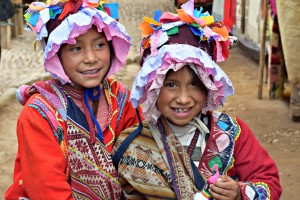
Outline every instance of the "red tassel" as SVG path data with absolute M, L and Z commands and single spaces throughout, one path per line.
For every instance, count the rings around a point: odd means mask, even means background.
M 84 111 L 84 113 L 86 117 L 87 122 L 89 127 L 90 135 L 90 144 L 91 144 L 95 143 L 96 139 L 96 132 L 94 124 L 89 112 L 87 107 L 84 102 L 84 96 L 82 93 L 82 99 Z
M 61 14 L 60 15 L 58 19 L 61 21 L 62 20 L 69 14 L 73 14 L 77 12 L 82 5 L 82 0 L 71 0 L 67 2 L 66 2 L 63 9 Z
M 230 41 L 230 39 L 226 40 L 228 41 L 224 41 L 220 42 L 222 47 L 222 53 L 225 60 L 228 58 L 229 54 L 229 48 L 228 48 Z

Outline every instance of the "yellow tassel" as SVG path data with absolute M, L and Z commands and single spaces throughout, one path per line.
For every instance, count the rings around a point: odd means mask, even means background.
M 37 41 L 35 39 L 34 44 L 34 49 L 36 52 Z

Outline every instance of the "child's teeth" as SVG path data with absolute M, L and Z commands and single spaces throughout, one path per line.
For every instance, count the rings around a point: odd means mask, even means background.
M 176 109 L 176 112 L 183 113 L 183 112 L 187 112 L 189 110 L 187 109 Z
M 98 70 L 97 69 L 96 70 L 86 71 L 82 73 L 84 74 L 93 74 L 97 72 Z

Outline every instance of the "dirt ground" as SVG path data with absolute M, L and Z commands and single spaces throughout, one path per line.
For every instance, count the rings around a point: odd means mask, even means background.
M 268 91 L 266 83 L 263 88 L 263 99 L 257 99 L 258 83 L 258 63 L 250 58 L 236 46 L 232 50 L 229 58 L 225 63 L 219 63 L 231 79 L 235 88 L 235 95 L 228 98 L 224 106 L 219 109 L 233 116 L 237 116 L 246 122 L 277 164 L 283 189 L 282 200 L 295 200 L 299 199 L 298 190 L 300 187 L 300 173 L 300 161 L 299 157 L 300 149 L 300 123 L 291 121 L 288 116 L 289 110 L 288 100 L 270 100 L 268 96 Z M 0 109 L 0 199 L 3 199 L 3 195 L 5 191 L 12 182 L 13 167 L 15 156 L 17 149 L 17 140 L 15 131 L 16 123 L 19 113 L 22 108 L 14 98 L 7 102 L 7 106 Z M 121 4 L 121 21 L 125 26 L 129 28 L 128 33 L 134 37 L 133 43 L 136 45 L 140 34 L 135 29 L 143 16 L 151 16 L 144 13 L 152 13 L 151 9 L 159 8 L 163 10 L 173 9 L 171 0 L 154 0 L 150 1 L 130 0 L 118 0 Z M 121 81 L 130 88 L 132 81 L 132 77 L 138 68 L 137 64 L 130 64 L 115 77 Z M 15 78 L 1 77 L 0 82 L 3 86 L 2 80 L 11 79 L 17 83 L 21 76 Z M 1 70 L 23 70 L 16 67 L 4 66 Z M 29 53 L 27 57 L 32 57 Z M 16 73 L 12 71 L 12 76 Z M 135 2 L 130 4 L 126 2 Z

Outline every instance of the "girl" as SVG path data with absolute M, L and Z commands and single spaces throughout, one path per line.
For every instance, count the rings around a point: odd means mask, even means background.
M 228 56 L 229 35 L 227 30 L 220 21 L 215 21 L 213 17 L 208 14 L 194 9 L 193 1 L 189 1 L 175 14 L 165 12 L 161 15 L 156 11 L 154 20 L 146 17 L 140 27 L 143 31 L 144 38 L 141 43 L 142 53 L 141 69 L 135 78 L 130 99 L 134 107 L 144 103 L 143 111 L 144 117 L 148 120 L 137 126 L 127 129 L 122 132 L 113 150 L 114 162 L 118 167 L 119 179 L 124 189 L 126 199 L 208 199 L 212 198 L 217 200 L 262 199 L 270 199 L 279 200 L 281 191 L 278 172 L 275 164 L 266 151 L 258 142 L 246 124 L 241 120 L 216 111 L 218 106 L 223 104 L 227 96 L 233 94 L 232 82 L 215 62 L 225 60 Z
M 117 178 L 117 173 L 112 163 L 111 156 L 111 150 L 120 132 L 138 122 L 134 109 L 128 99 L 130 93 L 122 84 L 108 77 L 120 69 L 125 63 L 130 46 L 130 38 L 122 25 L 108 15 L 98 1 L 49 1 L 47 5 L 41 2 L 33 2 L 25 15 L 27 23 L 27 28 L 36 33 L 36 37 L 44 46 L 44 63 L 46 71 L 50 72 L 53 79 L 45 82 L 39 81 L 30 86 L 23 86 L 18 90 L 17 97 L 24 107 L 19 117 L 17 126 L 18 148 L 14 172 L 14 182 L 5 194 L 5 199 L 119 199 L 121 195 L 121 188 Z

